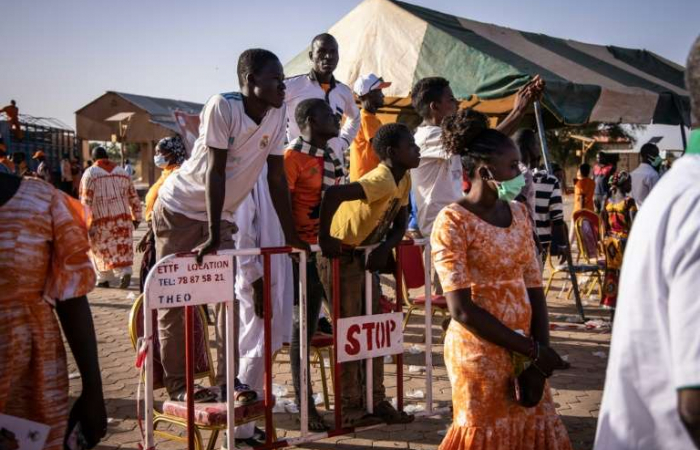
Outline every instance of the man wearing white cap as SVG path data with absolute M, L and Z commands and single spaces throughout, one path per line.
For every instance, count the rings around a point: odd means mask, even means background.
M 362 108 L 360 114 L 360 128 L 350 147 L 350 154 L 349 177 L 350 182 L 356 181 L 365 174 L 377 167 L 380 161 L 372 146 L 371 140 L 382 124 L 376 113 L 384 104 L 384 96 L 381 90 L 392 85 L 373 73 L 358 77 L 354 85 L 353 91 L 360 99 Z

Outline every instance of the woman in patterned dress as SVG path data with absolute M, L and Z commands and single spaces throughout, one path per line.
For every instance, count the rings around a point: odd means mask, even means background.
M 68 395 L 69 389 L 65 349 L 56 317 L 57 315 L 80 372 L 83 388 L 70 413 L 71 422 L 79 422 L 88 448 L 94 447 L 105 434 L 107 426 L 96 340 L 91 314 L 86 295 L 94 288 L 95 276 L 88 254 L 89 247 L 86 229 L 81 223 L 81 205 L 44 181 L 0 173 L 0 301 L 0 413 L 19 417 L 51 426 L 44 449 L 62 450 L 68 419 Z
M 488 129 L 486 116 L 471 110 L 463 110 L 443 121 L 443 144 L 448 153 L 459 154 L 473 184 L 470 192 L 458 202 L 445 207 L 436 219 L 431 238 L 434 262 L 447 299 L 452 318 L 445 341 L 445 359 L 453 391 L 453 423 L 441 446 L 441 450 L 570 450 L 571 446 L 566 429 L 557 414 L 545 379 L 553 370 L 566 368 L 566 364 L 549 345 L 549 331 L 546 301 L 526 206 L 510 201 L 522 188 L 519 151 L 508 137 L 496 130 Z M 514 384 L 521 367 L 532 364 L 537 371 L 536 384 L 545 392 L 536 407 L 523 407 L 516 399 Z
M 637 209 L 635 200 L 629 195 L 632 186 L 631 175 L 623 171 L 614 174 L 610 181 L 610 190 L 601 215 L 603 242 L 606 258 L 606 266 L 604 284 L 604 296 L 601 301 L 602 306 L 611 310 L 611 320 L 614 316 L 614 312 L 617 297 L 619 276 L 626 244 Z

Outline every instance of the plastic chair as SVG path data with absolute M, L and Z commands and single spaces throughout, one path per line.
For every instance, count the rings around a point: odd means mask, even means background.
M 425 284 L 425 269 L 423 259 L 423 252 L 421 248 L 417 246 L 400 246 L 397 251 L 401 251 L 402 268 L 401 266 L 404 284 L 404 299 L 405 305 L 408 309 L 403 324 L 404 331 L 414 311 L 418 309 L 425 310 L 426 300 L 425 295 L 421 295 L 411 298 L 409 294 L 410 290 L 424 288 Z M 447 306 L 446 297 L 442 295 L 432 295 L 432 315 L 439 311 L 444 321 L 449 315 L 449 311 Z M 445 338 L 445 331 L 443 330 L 441 340 Z
M 215 448 L 219 432 L 227 428 L 227 417 L 226 402 L 212 402 L 210 403 L 195 403 L 195 450 L 204 450 L 201 431 L 212 431 L 205 450 L 211 450 Z M 215 386 L 215 377 L 209 343 L 209 337 L 204 307 L 198 306 L 194 315 L 195 369 L 195 380 L 208 379 L 210 386 Z M 185 402 L 167 400 L 163 402 L 161 410 L 155 409 L 153 426 L 156 435 L 172 440 L 183 442 L 187 442 L 186 438 L 164 431 L 157 430 L 158 424 L 170 425 L 187 430 L 187 406 Z M 134 350 L 138 351 L 137 344 L 139 338 L 143 336 L 143 293 L 133 302 L 128 321 L 129 333 Z M 153 311 L 152 317 L 154 333 L 152 346 L 153 356 L 153 390 L 164 389 L 163 378 L 164 370 L 161 362 L 160 347 L 157 330 L 157 312 Z M 236 425 L 239 425 L 265 418 L 265 410 L 264 399 L 251 404 L 234 408 Z M 272 435 L 276 435 L 274 428 Z

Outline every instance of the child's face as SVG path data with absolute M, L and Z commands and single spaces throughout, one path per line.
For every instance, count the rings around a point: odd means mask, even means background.
M 458 107 L 457 102 L 450 87 L 443 89 L 443 93 L 439 101 L 431 103 L 431 109 L 434 117 L 439 124 L 446 117 L 457 112 Z
M 393 163 L 410 169 L 417 168 L 420 162 L 420 149 L 415 143 L 414 137 L 408 131 L 404 131 L 396 148 L 391 149 L 390 157 Z

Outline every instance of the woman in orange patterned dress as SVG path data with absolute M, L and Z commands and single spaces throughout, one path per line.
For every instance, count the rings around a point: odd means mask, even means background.
M 471 191 L 458 202 L 443 209 L 436 219 L 431 238 L 434 262 L 447 299 L 452 318 L 445 341 L 445 358 L 453 392 L 453 423 L 441 446 L 440 450 L 570 450 L 571 446 L 567 432 L 556 412 L 546 381 L 553 370 L 566 368 L 566 364 L 550 346 L 547 310 L 529 217 L 525 206 L 511 201 L 524 185 L 519 168 L 520 154 L 510 139 L 496 130 L 488 129 L 486 117 L 471 110 L 463 110 L 443 121 L 443 144 L 447 151 L 460 156 L 472 182 Z M 538 404 L 529 408 L 522 406 L 516 399 L 514 384 L 521 367 L 530 365 L 536 370 L 536 385 L 545 392 Z
M 86 294 L 94 288 L 95 274 L 87 253 L 89 249 L 86 230 L 81 224 L 81 205 L 44 181 L 0 173 L 0 318 L 0 413 L 19 417 L 49 425 L 50 431 L 44 449 L 55 450 L 62 449 L 68 421 L 68 379 L 64 346 L 56 315 L 61 322 L 65 337 L 75 358 L 82 380 L 83 388 L 71 411 L 71 422 L 80 423 L 86 448 L 94 447 L 105 434 L 107 424 L 94 328 Z

